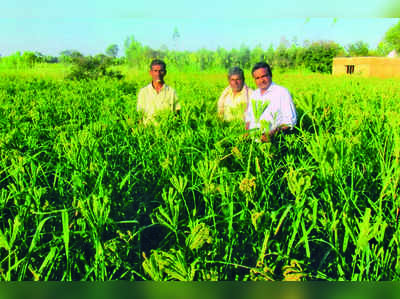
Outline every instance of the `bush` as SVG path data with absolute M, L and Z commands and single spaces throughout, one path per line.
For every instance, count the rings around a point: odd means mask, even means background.
M 314 42 L 305 50 L 304 55 L 304 65 L 313 72 L 331 73 L 332 67 L 333 58 L 339 54 L 342 50 L 340 46 L 333 42 L 329 42 L 322 41 L 318 42 Z
M 112 59 L 104 55 L 94 57 L 89 56 L 85 57 L 79 57 L 72 59 L 73 66 L 70 74 L 67 75 L 67 79 L 76 80 L 94 79 L 95 80 L 101 77 L 105 77 L 112 78 L 122 79 L 123 75 L 119 71 L 107 70 L 107 69 L 112 63 Z

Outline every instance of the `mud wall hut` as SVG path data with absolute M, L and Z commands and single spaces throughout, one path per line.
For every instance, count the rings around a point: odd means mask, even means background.
M 359 75 L 367 77 L 376 77 L 385 78 L 396 77 L 400 77 L 400 58 L 384 57 L 337 57 L 333 59 L 332 70 L 332 75 L 346 75 L 344 74 L 353 75 L 351 74 Z

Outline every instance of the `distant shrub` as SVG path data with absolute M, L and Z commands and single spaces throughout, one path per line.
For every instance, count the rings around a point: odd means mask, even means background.
M 337 43 L 331 42 L 319 41 L 321 42 L 314 42 L 306 49 L 304 53 L 303 60 L 304 66 L 312 71 L 312 72 L 331 73 L 332 68 L 333 58 L 339 54 L 343 50 Z
M 40 53 L 31 52 L 31 51 L 24 51 L 22 55 L 20 51 L 18 51 L 8 56 L 3 57 L 1 61 L 1 65 L 13 68 L 30 68 L 34 67 L 34 65 L 38 63 L 42 63 L 44 61 L 43 58 Z
M 106 77 L 111 78 L 122 79 L 123 77 L 120 71 L 115 71 L 106 69 L 112 64 L 112 59 L 104 55 L 98 55 L 94 57 L 89 56 L 85 57 L 77 57 L 72 59 L 73 66 L 70 74 L 65 78 L 72 80 L 78 80 L 93 79 L 95 80 L 101 77 Z

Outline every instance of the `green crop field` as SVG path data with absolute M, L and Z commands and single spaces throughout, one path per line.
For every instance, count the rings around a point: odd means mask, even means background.
M 139 89 L 150 81 L 147 71 L 124 69 L 125 79 L 100 79 L 96 81 L 64 81 L 65 69 L 55 67 L 41 70 L 38 66 L 33 69 L 0 72 L 0 281 L 29 280 L 246 280 L 398 280 L 400 276 L 399 186 L 400 172 L 400 80 L 290 73 L 274 74 L 274 81 L 290 89 L 297 109 L 299 122 L 293 135 L 279 136 L 271 143 L 259 143 L 245 137 L 242 123 L 225 124 L 217 119 L 216 109 L 218 97 L 227 84 L 225 71 L 186 72 L 170 69 L 165 81 L 175 88 L 183 108 L 179 117 L 163 116 L 158 127 L 140 125 L 136 108 L 136 96 Z M 251 77 L 246 73 L 248 84 L 254 87 Z

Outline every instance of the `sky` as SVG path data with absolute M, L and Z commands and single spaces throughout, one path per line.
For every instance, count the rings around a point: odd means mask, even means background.
M 221 46 L 226 49 L 239 48 L 242 44 L 252 48 L 258 45 L 266 49 L 271 45 L 275 47 L 284 39 L 302 46 L 305 41 L 332 40 L 343 46 L 359 41 L 365 41 L 372 49 L 376 47 L 388 29 L 400 21 L 400 5 L 394 0 L 368 0 L 368 6 L 365 0 L 348 0 L 324 1 L 309 0 L 297 1 L 292 0 L 268 1 L 207 0 L 195 1 L 169 0 L 165 1 L 101 0 L 71 0 L 67 1 L 43 0 L 15 0 L 2 3 L 0 13 L 0 55 L 5 56 L 21 51 L 37 51 L 43 54 L 58 56 L 62 50 L 77 50 L 85 55 L 92 55 L 103 53 L 110 44 L 117 44 L 120 49 L 119 55 L 123 55 L 124 41 L 132 36 L 143 45 L 158 49 L 165 46 L 170 49 L 187 50 L 191 51 L 203 48 L 214 50 Z M 175 43 L 172 37 L 175 27 L 180 34 Z

